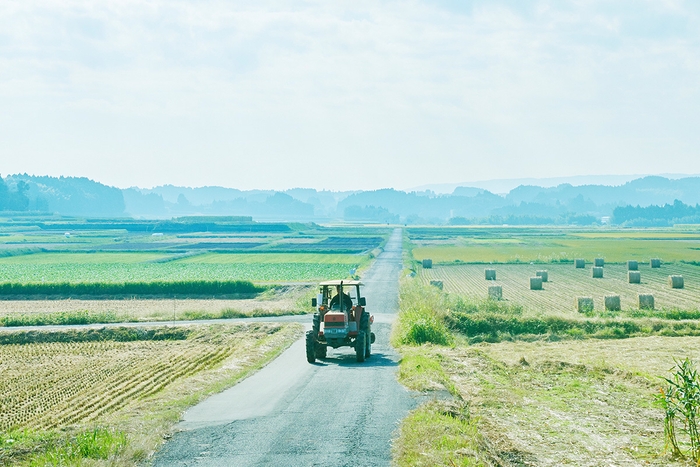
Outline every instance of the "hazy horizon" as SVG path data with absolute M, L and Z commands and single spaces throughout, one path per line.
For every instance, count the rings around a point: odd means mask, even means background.
M 459 184 L 481 181 L 672 173 L 700 174 L 700 79 L 700 4 L 688 1 L 636 2 L 463 1 L 425 0 L 414 2 L 211 2 L 144 0 L 93 3 L 82 0 L 9 0 L 0 4 L 0 173 L 25 173 L 87 177 L 112 186 L 222 186 L 248 190 L 305 187 L 338 191 Z

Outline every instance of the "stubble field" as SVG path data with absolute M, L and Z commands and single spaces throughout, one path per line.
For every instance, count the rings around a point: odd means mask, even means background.
M 431 269 L 421 269 L 419 275 L 421 282 L 428 283 L 432 280 L 441 280 L 445 291 L 480 300 L 488 298 L 488 286 L 502 285 L 504 300 L 518 304 L 530 313 L 549 314 L 575 314 L 575 299 L 580 296 L 593 298 L 596 310 L 603 311 L 604 295 L 620 295 L 623 310 L 638 310 L 638 294 L 654 294 L 656 309 L 669 309 L 697 310 L 700 306 L 700 267 L 686 264 L 668 264 L 653 270 L 648 264 L 640 265 L 641 284 L 628 284 L 626 265 L 616 264 L 605 265 L 603 278 L 592 278 L 591 264 L 584 269 L 577 269 L 571 264 L 526 265 L 518 264 L 505 264 L 491 265 L 470 264 L 466 265 L 435 266 Z M 529 278 L 535 276 L 537 270 L 548 270 L 549 281 L 543 284 L 543 290 L 530 290 Z M 684 276 L 685 288 L 673 289 L 666 283 L 670 274 L 679 274 Z M 484 280 L 486 267 L 496 269 L 497 280 Z
M 179 412 L 213 390 L 220 390 L 279 352 L 299 336 L 297 325 L 267 324 L 99 329 L 55 332 L 17 332 L 0 334 L 0 439 L 5 443 L 0 448 L 0 464 L 19 465 L 38 456 L 38 465 L 54 456 L 58 465 L 79 465 L 80 459 L 70 459 L 71 436 L 87 428 L 107 426 L 122 433 L 126 441 L 122 450 L 111 454 L 131 465 L 135 457 L 149 455 L 179 416 Z

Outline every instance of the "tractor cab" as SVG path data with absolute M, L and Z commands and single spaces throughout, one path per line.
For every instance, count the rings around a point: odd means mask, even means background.
M 307 333 L 307 360 L 311 363 L 315 362 L 316 358 L 325 358 L 327 353 L 327 347 L 338 348 L 344 346 L 356 347 L 357 361 L 361 362 L 371 355 L 371 344 L 376 340 L 371 330 L 373 319 L 365 310 L 366 300 L 361 294 L 362 283 L 354 280 L 335 280 L 320 283 L 318 296 L 312 299 L 312 306 L 317 309 L 313 319 L 313 329 Z

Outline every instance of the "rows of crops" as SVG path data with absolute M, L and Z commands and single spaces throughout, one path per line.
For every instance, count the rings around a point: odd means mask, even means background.
M 23 283 L 64 282 L 78 283 L 83 282 L 112 282 L 117 283 L 130 282 L 171 281 L 221 281 L 244 280 L 256 282 L 280 282 L 313 281 L 330 277 L 346 277 L 349 273 L 350 265 L 342 264 L 294 263 L 204 264 L 171 262 L 163 263 L 112 264 L 108 263 L 86 264 L 69 263 L 59 264 L 0 264 L 0 282 Z
M 264 287 L 257 286 L 248 281 L 153 281 L 149 282 L 127 282 L 123 283 L 87 282 L 74 283 L 66 282 L 58 283 L 54 282 L 34 283 L 0 283 L 0 296 L 20 296 L 37 295 L 60 296 L 79 296 L 83 295 L 98 296 L 175 296 L 179 295 L 196 296 L 217 296 L 254 295 L 264 291 Z
M 0 345 L 0 432 L 19 428 L 45 429 L 92 421 L 133 401 L 154 394 L 174 381 L 214 366 L 233 354 L 238 347 L 245 346 L 276 331 L 280 327 L 273 325 L 258 325 L 251 327 L 227 327 L 224 331 L 205 328 L 193 330 L 187 340 L 144 340 L 121 342 L 113 340 L 39 343 L 16 345 Z
M 665 265 L 660 269 L 652 269 L 647 265 L 640 265 L 642 284 L 628 284 L 626 267 L 621 265 L 605 265 L 603 279 L 592 279 L 590 267 L 583 269 L 576 269 L 571 265 L 496 265 L 497 281 L 485 281 L 484 271 L 485 265 L 471 265 L 437 266 L 432 269 L 423 269 L 420 275 L 421 281 L 439 280 L 443 282 L 445 291 L 457 293 L 477 299 L 487 298 L 488 285 L 502 285 L 504 299 L 521 305 L 530 312 L 545 313 L 574 313 L 574 299 L 578 296 L 589 296 L 594 298 L 596 310 L 603 310 L 603 296 L 613 294 L 620 294 L 623 309 L 634 309 L 638 307 L 637 298 L 639 293 L 650 293 L 655 296 L 656 308 L 663 309 L 672 309 L 677 308 L 691 310 L 700 309 L 700 267 L 680 264 L 672 265 Z M 529 279 L 541 268 L 549 271 L 549 282 L 544 284 L 544 290 L 538 291 L 529 290 Z M 685 279 L 685 289 L 671 289 L 666 282 L 669 274 L 682 274 Z

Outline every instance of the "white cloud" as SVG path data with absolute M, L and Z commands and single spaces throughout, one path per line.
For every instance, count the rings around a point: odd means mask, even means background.
M 86 175 L 121 186 L 175 183 L 195 185 L 219 184 L 244 188 L 306 186 L 348 188 L 397 187 L 480 178 L 571 175 L 585 173 L 700 172 L 698 152 L 698 72 L 700 68 L 698 10 L 691 2 L 472 1 L 346 2 L 103 1 L 7 1 L 0 3 L 0 109 L 1 171 Z M 336 177 L 339 156 L 346 176 Z

